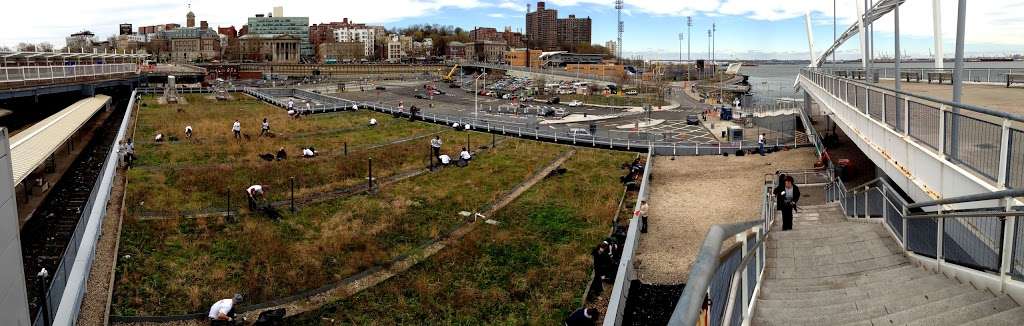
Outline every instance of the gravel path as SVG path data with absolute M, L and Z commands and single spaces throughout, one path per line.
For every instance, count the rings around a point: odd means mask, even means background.
M 679 284 L 685 282 L 689 269 L 710 226 L 716 224 L 741 222 L 758 218 L 760 207 L 764 174 L 773 173 L 778 170 L 810 168 L 816 160 L 812 149 L 807 148 L 771 154 L 765 157 L 757 155 L 723 157 L 719 156 L 683 156 L 672 160 L 668 157 L 656 157 L 652 173 L 648 233 L 642 234 L 637 255 L 639 279 L 648 284 Z

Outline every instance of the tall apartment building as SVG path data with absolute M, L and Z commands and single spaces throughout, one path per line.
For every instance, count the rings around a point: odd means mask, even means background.
M 299 52 L 302 57 L 312 57 L 314 52 L 309 39 L 309 17 L 290 17 L 278 16 L 268 17 L 262 14 L 257 14 L 253 17 L 248 17 L 247 33 L 260 35 L 264 37 L 271 35 L 290 35 L 299 38 Z M 283 14 L 283 10 L 279 7 L 274 8 L 275 13 Z
M 358 42 L 362 44 L 363 48 L 364 57 L 371 58 L 374 56 L 374 42 L 376 38 L 376 33 L 377 29 L 373 28 L 366 28 L 365 25 L 361 28 L 357 27 L 346 27 L 337 29 L 334 31 L 333 38 L 336 42 Z
M 605 47 L 612 56 L 616 56 L 618 52 L 617 53 L 618 46 L 616 41 L 612 40 L 605 42 Z
M 581 44 L 590 44 L 591 40 L 591 33 L 592 21 L 589 17 L 585 18 L 578 18 L 574 15 L 571 15 L 567 18 L 557 20 L 558 34 L 558 41 L 559 45 L 563 50 L 574 51 Z
M 530 48 L 536 48 L 548 51 L 558 50 L 558 41 L 557 10 L 551 9 L 547 9 L 544 1 L 537 2 L 535 11 L 526 14 L 526 35 Z

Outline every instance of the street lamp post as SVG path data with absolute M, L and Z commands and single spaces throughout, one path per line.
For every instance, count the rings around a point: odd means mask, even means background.
M 479 92 L 478 83 L 479 79 L 487 75 L 487 73 L 485 72 L 476 77 L 474 80 L 474 112 L 475 124 L 479 124 L 479 119 L 478 112 L 479 108 L 478 101 Z

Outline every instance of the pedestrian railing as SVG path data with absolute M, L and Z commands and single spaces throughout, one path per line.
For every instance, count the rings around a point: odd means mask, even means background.
M 1024 68 L 964 68 L 964 82 L 971 83 L 999 85 L 1005 85 L 1010 86 L 1010 81 L 1015 82 L 1013 76 L 1024 75 Z M 940 83 L 952 83 L 953 68 L 914 68 L 900 67 L 900 79 L 909 82 Z M 818 69 L 834 75 L 863 80 L 868 78 L 864 68 L 834 67 L 824 67 Z M 871 73 L 881 79 L 896 79 L 896 71 L 894 67 L 871 68 Z
M 603 323 L 606 326 L 614 326 L 620 323 L 625 307 L 631 283 L 636 277 L 634 263 L 636 250 L 639 246 L 641 222 L 639 217 L 634 216 L 629 223 L 626 237 L 616 272 L 614 283 Z M 652 172 L 654 153 L 649 150 L 646 156 L 644 170 L 637 196 L 634 212 L 639 210 L 642 202 L 648 200 L 650 189 L 649 181 Z
M 686 285 L 674 309 L 668 325 L 697 325 L 703 309 L 706 314 L 707 325 L 711 326 L 748 324 L 751 319 L 753 304 L 759 292 L 759 282 L 765 267 L 765 242 L 775 220 L 777 205 L 773 190 L 778 184 L 777 180 L 778 173 L 793 177 L 798 184 L 811 185 L 820 184 L 831 177 L 827 169 L 782 171 L 766 176 L 762 194 L 760 218 L 746 222 L 723 225 L 713 225 L 707 234 L 696 259 L 690 270 Z M 723 243 L 731 238 L 735 240 L 739 250 L 733 250 L 724 255 L 720 255 Z
M 906 252 L 934 270 L 956 272 L 959 278 L 997 293 L 1006 293 L 1019 297 L 1024 294 L 1024 227 L 1015 220 L 1024 214 L 1024 208 L 1016 197 L 1024 197 L 1024 189 L 1013 189 L 912 204 L 907 202 L 892 184 L 886 178 L 879 178 L 846 191 L 841 180 L 837 178 L 826 189 L 826 200 L 839 203 L 846 217 L 880 217 L 890 234 Z
M 974 106 L 967 104 L 951 102 L 895 90 L 872 84 L 832 75 L 832 71 L 825 69 L 803 69 L 801 76 L 869 118 L 914 142 L 937 157 L 966 168 L 997 187 L 1024 188 L 1024 128 L 1024 116 Z
M 31 66 L 9 67 L 0 67 L 0 89 L 69 82 L 93 80 L 99 78 L 107 78 L 120 75 L 138 75 L 138 65 L 133 63 L 115 64 L 72 65 L 50 66 Z

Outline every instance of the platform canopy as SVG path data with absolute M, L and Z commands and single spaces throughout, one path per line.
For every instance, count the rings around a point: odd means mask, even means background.
M 111 102 L 111 97 L 104 95 L 97 95 L 79 101 L 22 131 L 10 138 L 11 156 L 13 171 L 13 184 L 20 184 L 33 171 L 40 166 L 67 141 L 101 109 Z

